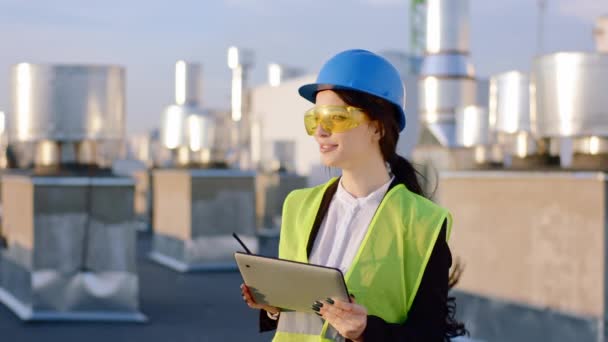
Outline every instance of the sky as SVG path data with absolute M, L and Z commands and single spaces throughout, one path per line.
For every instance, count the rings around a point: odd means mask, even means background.
M 267 63 L 278 62 L 316 73 L 324 61 L 335 53 L 348 48 L 362 48 L 374 51 L 397 50 L 408 52 L 409 40 L 409 1 L 395 0 L 184 0 L 161 1 L 147 0 L 112 0 L 98 1 L 66 0 L 0 0 L 0 111 L 10 111 L 10 72 L 12 65 L 20 62 L 53 63 L 116 64 L 127 67 L 127 133 L 141 133 L 158 126 L 162 110 L 173 101 L 174 62 L 181 59 L 199 62 L 203 67 L 203 102 L 207 108 L 228 109 L 230 96 L 230 72 L 226 63 L 227 48 L 233 45 L 254 50 L 255 62 L 250 78 L 251 85 L 266 83 Z M 470 0 L 471 57 L 478 76 L 483 77 L 513 69 L 529 71 L 533 58 L 538 53 L 536 34 L 538 12 L 536 0 Z M 548 0 L 544 22 L 543 53 L 562 51 L 594 51 L 592 32 L 596 17 L 608 13 L 608 0 Z

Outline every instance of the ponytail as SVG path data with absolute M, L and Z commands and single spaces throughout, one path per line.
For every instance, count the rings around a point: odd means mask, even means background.
M 451 341 L 452 338 L 460 336 L 468 336 L 469 333 L 464 324 L 464 323 L 457 321 L 455 317 L 456 311 L 456 301 L 455 297 L 447 297 L 447 302 L 446 327 L 446 341 Z M 448 290 L 452 289 L 458 282 L 463 270 L 463 266 L 460 259 L 456 258 L 456 260 L 452 270 L 449 275 Z
M 427 197 L 419 181 L 418 177 L 425 178 L 420 172 L 416 170 L 412 164 L 406 159 L 396 153 L 395 153 L 387 159 L 391 170 L 391 171 L 398 183 L 405 185 L 408 190 L 422 196 Z

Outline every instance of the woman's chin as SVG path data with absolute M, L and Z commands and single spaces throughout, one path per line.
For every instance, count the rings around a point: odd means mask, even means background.
M 323 156 L 322 154 L 321 159 L 321 161 L 324 166 L 329 167 L 336 168 L 340 168 L 339 164 L 340 166 L 339 160 L 336 159 L 329 156 Z

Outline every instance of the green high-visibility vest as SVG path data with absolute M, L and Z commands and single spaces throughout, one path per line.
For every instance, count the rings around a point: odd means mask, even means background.
M 403 184 L 399 184 L 388 191 L 379 206 L 371 222 L 367 232 L 351 265 L 344 278 L 350 293 L 355 295 L 357 303 L 366 307 L 369 315 L 377 316 L 389 323 L 404 323 L 413 302 L 432 251 L 443 224 L 447 220 L 446 238 L 449 238 L 452 222 L 451 213 L 431 201 L 408 190 Z M 308 240 L 324 194 L 327 189 L 337 179 L 334 178 L 327 183 L 313 188 L 302 189 L 291 192 L 284 202 L 279 251 L 280 258 L 301 262 L 308 262 L 307 249 Z M 329 324 L 316 315 L 299 312 L 282 312 L 279 319 L 277 330 L 273 341 L 295 341 L 299 342 L 318 341 L 338 341 L 343 339 Z

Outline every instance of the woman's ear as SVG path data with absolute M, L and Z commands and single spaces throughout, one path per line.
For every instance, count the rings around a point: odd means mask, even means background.
M 370 124 L 370 128 L 372 132 L 373 136 L 374 141 L 379 141 L 384 135 L 385 134 L 384 129 L 382 125 L 379 121 L 371 121 Z

